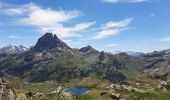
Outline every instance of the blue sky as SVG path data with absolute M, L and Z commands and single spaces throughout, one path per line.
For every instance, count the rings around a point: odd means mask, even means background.
M 170 49 L 170 5 L 170 0 L 0 0 L 0 47 L 10 44 L 15 45 L 23 45 L 28 47 L 34 45 L 37 41 L 38 38 L 42 36 L 46 32 L 52 32 L 58 36 L 70 46 L 74 48 L 80 48 L 87 45 L 90 45 L 99 50 L 103 50 L 108 52 L 119 51 L 134 51 L 149 52 L 157 50 Z

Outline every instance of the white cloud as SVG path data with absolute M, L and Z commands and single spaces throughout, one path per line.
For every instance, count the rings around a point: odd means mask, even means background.
M 23 9 L 21 8 L 11 8 L 7 9 L 4 9 L 3 12 L 5 12 L 7 14 L 12 16 L 13 15 L 23 14 Z
M 50 8 L 45 9 L 33 3 L 31 3 L 17 7 L 12 7 L 4 9 L 4 11 L 6 14 L 13 15 L 24 16 L 20 21 L 24 23 L 26 23 L 32 25 L 52 25 L 56 23 L 62 22 L 66 22 L 72 19 L 79 17 L 79 16 L 81 13 L 80 11 L 76 10 L 69 11 L 59 10 L 53 10 Z
M 77 18 L 80 14 L 80 12 L 76 10 L 70 11 L 58 10 L 60 11 L 52 10 L 51 8 L 45 9 L 39 8 L 41 7 L 34 5 L 36 4 L 30 4 L 28 5 L 27 6 L 29 10 L 30 8 L 29 15 L 27 17 L 22 19 L 21 22 L 26 23 L 32 25 L 38 26 L 47 25 L 56 25 L 54 24 L 58 23 L 66 22 L 72 19 Z
M 8 16 L 12 16 L 14 22 L 20 25 L 26 25 L 35 27 L 38 31 L 42 33 L 51 32 L 55 34 L 61 38 L 72 37 L 78 37 L 82 36 L 82 33 L 93 31 L 90 29 L 89 31 L 89 28 L 97 22 L 88 22 L 78 23 L 74 25 L 69 26 L 65 26 L 65 23 L 70 21 L 76 18 L 80 17 L 80 16 L 82 13 L 80 11 L 76 10 L 68 10 L 70 11 L 62 10 L 56 10 L 49 8 L 43 8 L 33 3 L 29 3 L 29 4 L 18 6 L 15 5 L 11 6 L 3 7 L 2 12 L 8 15 Z M 132 22 L 133 18 L 129 17 L 129 18 L 121 20 L 122 21 L 110 21 L 106 23 L 100 27 L 95 28 L 95 34 L 96 34 L 94 38 L 91 39 L 97 39 L 106 38 L 110 36 L 114 36 L 118 34 L 122 31 L 127 29 L 130 23 Z
M 95 37 L 95 39 L 99 39 L 108 37 L 109 36 L 114 36 L 118 34 L 121 30 L 117 29 L 111 29 L 109 30 L 103 30 L 99 32 L 98 33 Z
M 104 30 L 105 29 L 116 27 L 118 28 L 121 27 L 127 27 L 131 22 L 133 18 L 129 17 L 131 18 L 128 18 L 124 20 L 116 22 L 112 21 L 111 21 L 105 24 L 107 25 L 104 26 Z
M 170 37 L 166 37 L 159 39 L 159 41 L 164 42 L 170 42 Z
M 62 10 L 54 10 L 50 8 L 43 8 L 33 3 L 31 3 L 17 7 L 12 7 L 14 6 L 7 8 L 3 9 L 3 12 L 8 15 L 13 16 L 17 16 L 17 18 L 15 22 L 23 25 L 27 25 L 36 27 L 39 31 L 44 33 L 47 32 L 51 32 L 58 35 L 58 36 L 62 38 L 66 37 L 75 36 L 80 36 L 79 32 L 84 30 L 88 28 L 94 24 L 95 24 L 95 22 L 91 22 L 79 23 L 75 25 L 69 27 L 65 27 L 64 24 L 69 21 L 73 19 L 78 18 L 81 14 L 81 12 L 77 10 L 72 10 L 68 11 Z
M 46 32 L 52 32 L 61 37 L 61 38 L 75 36 L 81 36 L 79 33 L 79 32 L 84 30 L 88 28 L 94 24 L 96 22 L 88 22 L 84 23 L 76 24 L 75 26 L 69 27 L 64 27 L 63 25 L 59 24 L 54 26 L 44 27 L 40 27 L 40 29 L 43 33 Z
M 65 43 L 70 44 L 68 43 L 73 43 L 73 41 L 71 40 L 63 40 Z
M 97 35 L 92 39 L 98 39 L 105 38 L 110 36 L 114 36 L 118 34 L 122 31 L 127 30 L 130 23 L 132 22 L 133 18 L 129 17 L 131 18 L 129 18 L 116 22 L 111 21 L 106 23 L 106 24 L 102 26 L 99 32 L 97 32 Z
M 107 47 L 116 47 L 117 45 L 112 43 L 107 45 L 105 46 Z
M 64 40 L 63 41 L 69 45 L 70 45 L 83 44 L 88 42 L 81 39 L 77 40 L 73 40 L 68 39 Z
M 27 37 L 17 36 L 11 35 L 9 36 L 8 37 L 8 38 L 13 39 L 25 39 Z
M 102 0 L 103 2 L 110 3 L 119 3 L 123 2 L 132 3 L 137 3 L 149 1 L 150 0 Z

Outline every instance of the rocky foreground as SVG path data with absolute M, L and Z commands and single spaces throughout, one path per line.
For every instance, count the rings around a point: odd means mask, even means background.
M 112 99 L 121 100 L 169 100 L 170 88 L 170 50 L 156 51 L 152 53 L 144 54 L 136 56 L 131 56 L 125 53 L 113 54 L 102 51 L 96 50 L 90 46 L 87 46 L 79 49 L 75 49 L 70 47 L 56 36 L 51 33 L 47 33 L 39 39 L 35 46 L 26 51 L 19 53 L 0 54 L 0 77 L 11 77 L 8 82 L 3 79 L 0 79 L 0 100 L 114 100 Z M 64 90 L 69 87 L 87 87 L 91 89 L 89 91 L 79 96 L 75 96 L 70 93 Z M 11 51 L 11 47 L 6 49 Z M 9 81 L 13 80 L 11 85 Z M 19 78 L 16 82 L 15 78 Z
M 12 85 L 11 85 L 6 81 L 2 79 L 0 79 L 0 100 L 17 100 L 17 97 L 14 89 Z
M 156 80 L 144 77 L 137 77 L 137 78 L 133 80 L 129 80 L 119 83 L 112 83 L 107 81 L 107 80 L 93 78 L 91 77 L 79 80 L 72 80 L 74 81 L 65 83 L 61 84 L 61 83 L 54 82 L 32 83 L 28 83 L 21 80 L 14 80 L 10 79 L 10 81 L 6 81 L 6 79 L 0 79 L 0 100 L 168 100 L 170 91 L 170 87 L 169 82 L 158 80 Z M 69 87 L 86 87 L 90 88 L 88 91 L 78 96 L 73 95 L 71 92 L 66 91 L 66 87 L 67 89 Z

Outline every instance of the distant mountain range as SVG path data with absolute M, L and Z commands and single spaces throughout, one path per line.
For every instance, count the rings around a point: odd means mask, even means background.
M 160 77 L 169 76 L 170 70 L 169 65 L 170 67 L 170 50 L 163 51 L 150 53 L 146 54 L 139 52 L 120 52 L 116 54 L 113 54 L 102 51 L 102 52 L 99 51 L 90 46 L 82 47 L 84 48 L 76 49 L 70 48 L 67 44 L 62 41 L 55 35 L 51 33 L 47 33 L 39 39 L 35 46 L 33 46 L 30 50 L 22 46 L 17 47 L 15 46 L 8 46 L 1 49 L 1 54 L 16 54 L 14 55 L 6 55 L 0 56 L 0 72 L 5 75 L 16 76 L 33 82 L 38 81 L 54 80 L 61 81 L 69 81 L 76 78 L 86 77 L 90 76 L 97 77 L 108 80 L 112 82 L 118 82 L 135 76 L 144 72 L 153 77 Z
M 14 55 L 0 56 L 0 70 L 2 74 L 16 76 L 22 78 L 23 78 L 29 81 L 42 81 L 49 80 L 68 81 L 77 78 L 90 76 L 94 76 L 109 80 L 113 82 L 117 82 L 125 79 L 131 76 L 134 76 L 134 74 L 138 73 L 142 66 L 142 65 L 139 58 L 137 57 L 131 57 L 126 54 L 120 54 L 114 55 L 103 51 L 101 52 L 97 50 L 90 46 L 87 46 L 80 49 L 76 49 L 70 48 L 67 44 L 60 40 L 57 36 L 52 34 L 53 33 L 46 33 L 45 35 L 40 38 L 34 47 L 33 47 L 29 50 L 23 53 L 17 54 L 19 55 Z
M 5 46 L 1 48 L 0 49 L 0 54 L 18 54 L 23 53 L 29 50 L 30 48 L 25 47 L 21 45 L 20 46 L 16 46 L 8 45 L 6 46 Z M 113 54 L 117 54 L 124 53 L 128 54 L 130 56 L 141 56 L 145 54 L 146 53 L 140 52 L 131 51 L 127 52 L 120 51 L 117 51 L 113 52 Z M 80 52 L 84 53 L 91 50 L 95 50 L 90 46 L 89 45 L 85 47 L 84 47 L 79 50 Z M 38 47 L 34 47 L 34 50 L 42 51 L 40 50 L 43 49 L 43 48 L 38 48 L 40 47 L 38 46 L 42 44 L 41 43 L 39 44 L 35 45 Z M 46 46 L 47 45 L 43 44 L 43 45 L 45 49 Z M 46 43 L 46 41 L 42 42 L 42 43 Z M 49 44 L 53 44 L 54 43 L 49 43 Z M 49 47 L 49 50 L 51 47 L 53 46 Z M 48 45 L 48 43 L 46 44 Z
M 142 59 L 145 63 L 145 72 L 148 73 L 150 77 L 163 79 L 168 78 L 170 78 L 170 50 L 164 50 L 162 51 L 157 51 L 150 53 L 149 53 L 144 56 L 143 57 Z
M 117 54 L 124 53 L 128 54 L 130 56 L 141 56 L 146 54 L 142 52 L 129 51 L 129 52 L 118 51 L 114 51 L 113 54 Z
M 0 48 L 0 54 L 19 54 L 25 52 L 29 50 L 29 48 L 27 48 L 21 45 L 22 46 L 15 46 L 10 45 Z

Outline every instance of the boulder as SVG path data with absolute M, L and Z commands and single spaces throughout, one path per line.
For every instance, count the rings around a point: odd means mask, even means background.
M 160 89 L 169 90 L 170 90 L 170 82 L 168 82 L 162 81 L 159 86 Z
M 120 94 L 118 93 L 111 93 L 110 97 L 113 99 L 119 100 L 120 98 Z
M 103 96 L 107 94 L 107 92 L 104 92 L 100 93 L 101 96 Z
M 33 96 L 36 97 L 42 97 L 44 94 L 40 92 L 35 93 Z
M 16 94 L 13 87 L 7 82 L 5 80 L 1 79 L 0 80 L 0 100 L 16 100 L 17 98 Z
M 60 93 L 60 97 L 61 97 L 65 100 L 74 100 L 74 96 L 71 94 L 67 92 L 63 91 Z

